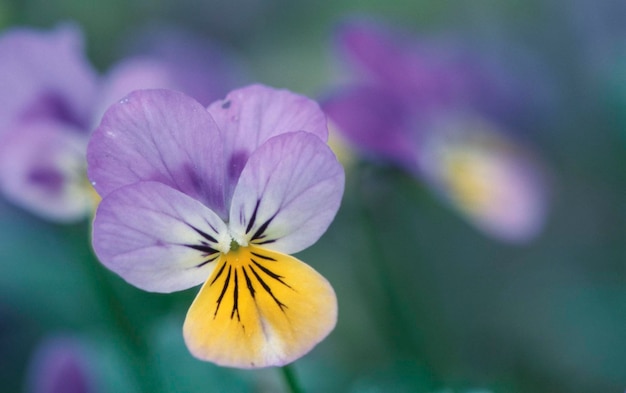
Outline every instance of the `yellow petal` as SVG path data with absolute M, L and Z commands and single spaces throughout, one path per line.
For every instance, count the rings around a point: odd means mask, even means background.
M 189 310 L 183 328 L 186 343 L 193 356 L 221 365 L 242 368 L 254 368 L 285 365 L 304 355 L 329 334 L 336 324 L 337 304 L 335 293 L 326 279 L 306 264 L 291 256 L 248 245 L 221 256 L 212 276 L 206 281 Z

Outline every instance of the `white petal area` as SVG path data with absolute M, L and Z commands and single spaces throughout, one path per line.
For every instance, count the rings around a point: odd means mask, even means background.
M 314 134 L 324 141 L 328 139 L 327 118 L 316 102 L 304 96 L 296 94 L 286 90 L 275 89 L 260 85 L 251 85 L 231 92 L 223 100 L 215 102 L 208 107 L 209 112 L 221 130 L 224 140 L 224 156 L 226 161 L 227 175 L 227 201 L 248 158 L 257 148 L 270 138 L 287 132 L 300 131 L 306 131 Z
M 168 186 L 155 182 L 140 182 L 118 189 L 106 196 L 99 205 L 93 225 L 93 247 L 98 257 L 103 264 L 133 285 L 148 291 L 159 292 L 171 292 L 186 289 L 204 282 L 213 270 L 220 253 L 230 250 L 230 239 L 226 225 L 215 213 L 196 200 Z
M 274 137 L 261 146 L 250 158 L 242 173 L 234 193 L 230 213 L 231 236 L 241 245 L 254 244 L 269 249 L 289 254 L 300 251 L 315 243 L 326 230 L 332 221 L 339 207 L 344 187 L 344 171 L 329 147 L 316 136 L 306 132 L 293 132 Z

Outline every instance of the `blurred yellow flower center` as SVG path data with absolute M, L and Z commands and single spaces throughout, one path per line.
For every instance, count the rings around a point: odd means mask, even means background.
M 449 188 L 451 197 L 460 205 L 471 211 L 480 211 L 488 208 L 492 197 L 491 192 L 490 181 L 494 181 L 492 163 L 488 162 L 485 157 L 481 157 L 480 152 L 460 151 L 449 153 L 444 159 L 444 179 L 447 187 Z

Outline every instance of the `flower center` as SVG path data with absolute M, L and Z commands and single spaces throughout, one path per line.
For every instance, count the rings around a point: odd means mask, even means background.
M 473 210 L 479 209 L 484 206 L 488 201 L 488 188 L 486 183 L 487 179 L 482 176 L 481 169 L 478 162 L 474 162 L 466 157 L 456 157 L 448 162 L 445 176 L 453 198 L 464 207 Z
M 230 251 L 237 251 L 240 247 L 239 243 L 233 239 L 231 239 L 230 248 L 229 252 Z

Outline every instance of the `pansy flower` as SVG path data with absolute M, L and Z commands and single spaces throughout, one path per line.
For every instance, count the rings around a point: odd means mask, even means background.
M 545 218 L 547 198 L 546 182 L 542 167 L 534 155 L 510 134 L 508 125 L 523 105 L 518 84 L 500 76 L 492 65 L 487 65 L 456 46 L 409 40 L 404 36 L 396 36 L 383 28 L 363 23 L 348 23 L 339 32 L 340 50 L 360 75 L 354 83 L 331 94 L 321 104 L 331 121 L 343 138 L 364 155 L 392 162 L 415 176 L 433 189 L 448 203 L 483 232 L 505 241 L 523 242 L 532 238 L 541 230 Z
M 97 210 L 93 226 L 93 247 L 102 263 L 130 283 L 146 291 L 165 292 L 179 291 L 204 283 L 187 314 L 183 330 L 187 347 L 196 357 L 221 365 L 244 368 L 284 365 L 307 353 L 334 328 L 337 310 L 335 294 L 329 283 L 311 267 L 290 255 L 309 247 L 324 233 L 337 212 L 344 187 L 343 169 L 326 143 L 328 134 L 325 115 L 314 101 L 287 91 L 252 85 L 232 92 L 207 108 L 184 94 L 166 90 L 145 90 L 132 93 L 107 111 L 88 146 L 88 174 L 102 200 Z
M 206 70 L 219 69 L 210 65 L 218 60 L 218 52 L 210 51 L 214 56 L 209 58 L 202 56 L 210 50 L 192 42 L 187 42 L 176 50 L 176 59 L 170 54 L 154 53 L 126 58 L 115 65 L 105 77 L 100 77 L 84 56 L 83 39 L 79 29 L 72 25 L 63 25 L 51 31 L 42 31 L 25 28 L 8 29 L 0 38 L 0 126 L 0 192 L 14 203 L 44 218 L 59 222 L 71 222 L 80 220 L 90 214 L 98 200 L 85 174 L 86 166 L 85 155 L 87 142 L 91 131 L 99 121 L 106 108 L 133 90 L 141 88 L 171 88 L 195 94 L 207 103 L 227 92 L 220 80 L 233 80 L 228 75 L 207 73 Z M 162 36 L 167 48 L 175 46 L 176 40 L 167 40 Z

